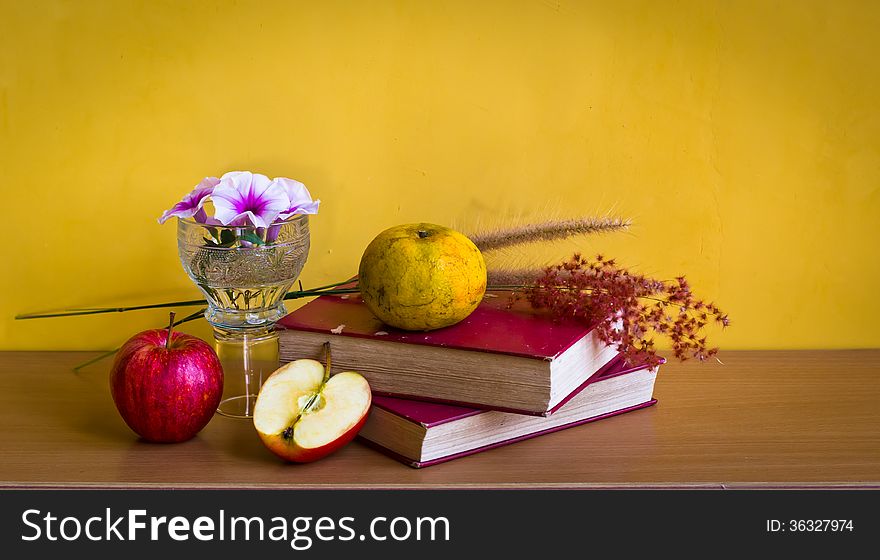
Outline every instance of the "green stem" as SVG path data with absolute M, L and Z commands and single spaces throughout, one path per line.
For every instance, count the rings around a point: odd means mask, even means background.
M 76 308 L 58 312 L 21 314 L 15 316 L 16 320 L 63 317 L 102 314 L 174 307 L 205 305 L 205 300 L 201 300 L 192 300 L 124 307 L 94 308 Z M 334 290 L 329 290 L 331 288 L 348 283 L 348 280 L 307 290 L 288 292 L 285 296 L 285 300 L 324 295 L 357 293 L 359 289 L 353 288 Z
M 78 365 L 73 367 L 73 371 L 76 372 L 92 364 L 102 360 L 113 355 L 117 353 L 121 348 L 117 348 L 101 354 L 96 357 Z
M 285 296 L 284 300 L 293 299 L 298 299 L 306 297 L 329 295 L 352 294 L 360 292 L 359 288 L 341 288 L 343 289 L 323 290 L 308 290 L 300 292 L 290 292 Z
M 188 300 L 171 302 L 124 307 L 94 308 L 87 308 L 71 309 L 59 312 L 45 313 L 19 314 L 15 316 L 15 320 L 91 315 L 165 308 L 204 305 L 205 300 Z M 349 283 L 351 279 L 310 289 L 288 292 L 283 299 L 288 300 L 327 295 L 359 294 L 359 288 L 332 288 Z M 487 291 L 507 291 L 517 289 L 526 289 L 535 287 L 531 285 L 521 284 L 519 285 L 495 285 L 487 287 Z
M 73 316 L 111 313 L 116 312 L 124 312 L 138 310 L 154 309 L 172 307 L 179 307 L 200 305 L 204 305 L 205 300 L 189 300 L 187 301 L 171 302 L 125 307 L 99 308 L 86 308 L 65 310 L 60 312 L 22 314 L 14 316 L 16 320 Z
M 122 348 L 120 347 L 101 354 L 98 356 L 76 366 L 74 366 L 73 371 L 77 372 L 89 365 L 93 364 L 117 353 Z M 169 331 L 173 327 L 195 320 L 203 316 L 207 308 L 203 308 L 203 309 L 177 321 L 172 322 L 169 327 Z
M 325 290 L 331 288 L 349 283 L 355 280 L 354 278 L 322 286 L 310 289 L 310 291 L 318 291 Z M 299 291 L 303 291 L 302 289 Z

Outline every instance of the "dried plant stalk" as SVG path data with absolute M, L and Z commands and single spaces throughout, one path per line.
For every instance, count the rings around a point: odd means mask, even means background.
M 632 223 L 628 220 L 614 217 L 582 217 L 571 219 L 546 221 L 533 224 L 520 225 L 483 232 L 478 232 L 468 236 L 481 251 L 491 251 L 517 245 L 552 241 L 580 235 L 624 230 Z
M 535 285 L 544 273 L 543 269 L 533 268 L 491 268 L 487 271 L 488 281 L 488 285 L 494 287 L 514 287 L 531 286 Z

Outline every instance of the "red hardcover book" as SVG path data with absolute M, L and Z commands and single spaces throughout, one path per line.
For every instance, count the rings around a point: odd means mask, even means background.
M 331 343 L 334 370 L 354 370 L 368 378 L 374 394 L 385 395 L 536 415 L 549 415 L 580 385 L 617 355 L 616 350 L 600 341 L 594 327 L 577 321 L 558 321 L 533 309 L 523 300 L 511 306 L 509 294 L 501 293 L 488 296 L 468 318 L 453 326 L 429 332 L 409 332 L 390 328 L 375 317 L 358 296 L 321 296 L 280 320 L 280 354 L 282 363 L 302 358 L 321 359 L 323 342 Z
M 428 466 L 571 427 L 650 406 L 657 402 L 652 397 L 657 368 L 651 369 L 644 365 L 630 366 L 619 356 L 585 382 L 551 417 L 538 417 L 454 406 L 375 395 L 370 416 L 358 437 L 365 443 L 398 460 L 416 468 Z

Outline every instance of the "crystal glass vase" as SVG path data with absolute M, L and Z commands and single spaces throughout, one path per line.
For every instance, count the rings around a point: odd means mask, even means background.
M 208 306 L 205 315 L 214 330 L 215 344 L 224 372 L 224 390 L 218 413 L 228 417 L 251 418 L 257 395 L 264 379 L 279 366 L 278 337 L 274 324 L 285 315 L 284 297 L 298 277 L 306 261 L 310 246 L 308 215 L 296 215 L 283 222 L 266 228 L 209 225 L 186 219 L 178 219 L 178 251 L 184 269 L 206 298 Z

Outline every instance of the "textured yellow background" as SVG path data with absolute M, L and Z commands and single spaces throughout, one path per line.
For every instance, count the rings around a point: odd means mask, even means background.
M 635 268 L 667 279 L 683 272 L 703 294 L 728 310 L 735 326 L 714 340 L 724 348 L 869 347 L 880 344 L 878 225 L 880 218 L 880 3 L 867 1 L 599 2 L 319 2 L 1 1 L 0 6 L 0 187 L 4 222 L 0 285 L 0 349 L 86 349 L 114 347 L 137 331 L 163 324 L 164 311 L 100 317 L 14 322 L 13 314 L 65 307 L 160 301 L 197 295 L 177 261 L 174 224 L 157 225 L 157 216 L 206 175 L 245 169 L 300 179 L 324 202 L 313 222 L 313 250 L 302 279 L 310 286 L 356 272 L 359 255 L 375 233 L 394 224 L 424 220 L 467 228 L 473 224 L 610 211 L 636 220 L 630 233 L 583 240 L 584 251 L 610 254 Z M 208 337 L 203 320 L 189 330 Z M 578 244 L 555 249 L 562 257 Z

